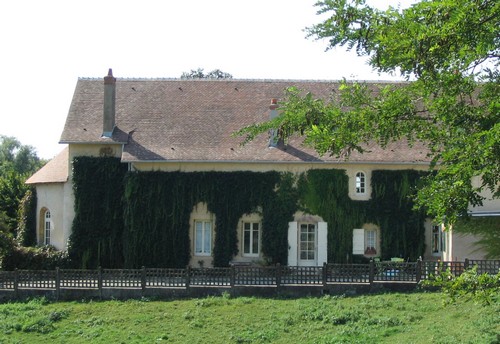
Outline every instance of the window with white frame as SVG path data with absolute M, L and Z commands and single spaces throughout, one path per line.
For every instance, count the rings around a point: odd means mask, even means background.
M 260 223 L 256 222 L 243 222 L 243 256 L 258 256 L 260 251 Z
M 49 210 L 46 210 L 44 216 L 44 238 L 43 243 L 46 245 L 50 245 L 51 243 L 51 233 L 52 227 L 51 214 Z
M 195 220 L 195 255 L 200 256 L 207 256 L 211 255 L 212 241 L 212 222 L 203 220 Z
M 440 254 L 444 251 L 446 250 L 445 238 L 445 234 L 442 229 L 442 226 L 438 225 L 433 225 L 432 228 L 431 243 L 432 253 L 435 254 Z
M 365 194 L 366 190 L 366 177 L 364 172 L 357 172 L 355 176 L 355 188 L 356 194 Z
M 300 260 L 315 260 L 316 256 L 316 224 L 309 224 L 303 223 L 300 224 L 299 243 L 299 250 L 300 250 L 299 254 Z
M 360 228 L 353 230 L 353 254 L 368 255 L 377 255 L 377 241 L 378 229 L 368 229 Z
M 377 253 L 376 248 L 376 230 L 370 229 L 372 230 L 366 230 L 365 233 L 366 239 L 366 243 L 365 254 L 375 254 Z

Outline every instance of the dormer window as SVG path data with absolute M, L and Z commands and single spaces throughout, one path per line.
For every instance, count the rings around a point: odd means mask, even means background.
M 355 178 L 355 190 L 356 194 L 365 194 L 366 190 L 366 177 L 364 172 L 357 172 Z

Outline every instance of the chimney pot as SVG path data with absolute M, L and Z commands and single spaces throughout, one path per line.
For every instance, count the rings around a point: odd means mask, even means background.
M 278 99 L 276 98 L 272 98 L 271 101 L 270 108 L 269 106 L 270 110 L 274 110 L 278 108 L 277 102 L 278 104 Z
M 112 70 L 113 69 L 109 68 L 108 73 L 108 75 L 104 77 L 104 84 L 107 85 L 116 83 L 116 78 L 113 77 Z

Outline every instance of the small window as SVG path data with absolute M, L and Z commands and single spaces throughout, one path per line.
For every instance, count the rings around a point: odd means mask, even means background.
M 258 256 L 260 251 L 260 224 L 257 222 L 243 222 L 243 256 Z
M 432 228 L 431 245 L 433 254 L 440 254 L 446 250 L 445 236 L 440 225 L 433 225 Z
M 362 228 L 358 229 L 353 229 L 353 254 L 368 255 L 377 255 L 377 235 L 378 229 L 365 229 Z
M 44 225 L 44 238 L 43 243 L 46 245 L 50 245 L 51 243 L 51 233 L 52 227 L 51 214 L 49 210 L 48 209 L 45 213 L 44 218 L 45 218 Z
M 358 172 L 356 173 L 355 182 L 355 186 L 356 194 L 364 194 L 366 190 L 366 180 L 365 173 L 363 172 Z
M 195 255 L 202 256 L 207 256 L 211 255 L 212 237 L 212 221 L 200 221 L 196 220 L 195 223 Z
M 376 254 L 377 253 L 376 248 L 376 231 L 374 230 L 367 230 L 365 231 L 366 239 L 366 243 L 365 254 L 370 255 Z

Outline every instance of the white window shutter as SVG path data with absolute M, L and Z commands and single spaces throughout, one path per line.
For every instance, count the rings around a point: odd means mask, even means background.
M 326 222 L 318 222 L 318 236 L 317 241 L 318 239 L 317 248 L 317 265 L 320 266 L 327 262 L 327 235 L 328 231 L 327 224 Z
M 298 223 L 296 222 L 289 222 L 288 235 L 288 242 L 289 246 L 288 251 L 288 265 L 291 266 L 297 266 L 298 264 L 297 258 L 298 256 Z
M 365 236 L 364 229 L 354 229 L 353 232 L 353 254 L 364 254 L 365 250 Z

